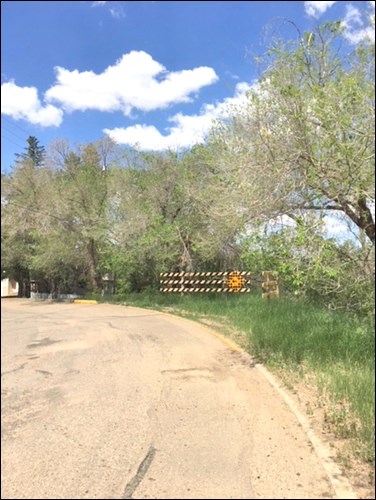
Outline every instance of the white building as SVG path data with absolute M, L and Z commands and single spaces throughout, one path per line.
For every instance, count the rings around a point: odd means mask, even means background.
M 1 297 L 6 297 L 17 296 L 18 294 L 18 290 L 19 286 L 17 282 L 12 279 L 6 278 L 1 280 Z

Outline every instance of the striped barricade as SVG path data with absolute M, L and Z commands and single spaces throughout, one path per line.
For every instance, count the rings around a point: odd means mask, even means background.
M 279 284 L 278 279 L 273 271 L 265 271 L 261 273 L 261 278 L 252 277 L 251 273 L 247 271 L 223 271 L 219 272 L 166 272 L 160 273 L 160 291 L 164 293 L 245 293 L 251 292 L 251 283 L 261 283 L 263 298 L 269 298 L 273 296 L 279 297 Z
M 250 293 L 251 273 L 244 271 L 224 271 L 222 272 L 166 272 L 160 274 L 160 292 L 166 292 L 195 293 Z

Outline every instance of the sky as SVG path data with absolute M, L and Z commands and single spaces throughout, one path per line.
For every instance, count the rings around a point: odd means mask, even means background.
M 286 38 L 296 37 L 296 30 L 286 20 L 293 21 L 303 32 L 326 20 L 342 19 L 346 28 L 343 40 L 350 45 L 355 45 L 367 34 L 373 36 L 360 14 L 360 7 L 372 14 L 375 2 L 320 1 L 13 1 L 1 1 L 1 131 L 1 165 L 3 173 L 9 171 L 17 153 L 23 152 L 29 135 L 36 136 L 42 146 L 47 146 L 55 139 L 66 139 L 73 145 L 91 142 L 108 135 L 120 144 L 144 150 L 181 149 L 203 141 L 214 119 L 221 118 L 229 104 L 242 101 L 246 90 L 257 81 L 261 70 L 254 61 L 255 56 L 262 54 L 275 36 Z

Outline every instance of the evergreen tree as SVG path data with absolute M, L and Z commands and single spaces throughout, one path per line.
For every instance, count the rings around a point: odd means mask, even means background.
M 33 166 L 38 167 L 42 165 L 46 154 L 44 147 L 39 145 L 39 140 L 33 136 L 29 136 L 27 140 L 28 146 L 24 148 L 26 152 L 20 154 L 16 153 L 17 160 L 21 162 L 25 160 L 31 162 Z

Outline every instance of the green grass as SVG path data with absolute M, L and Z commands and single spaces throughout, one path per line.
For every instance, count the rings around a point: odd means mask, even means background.
M 361 318 L 348 314 L 328 310 L 324 308 L 293 299 L 282 298 L 266 301 L 255 295 L 190 295 L 182 296 L 149 291 L 143 293 L 111 298 L 112 302 L 166 311 L 199 321 L 210 320 L 221 325 L 219 329 L 224 333 L 233 337 L 257 359 L 272 369 L 294 372 L 301 376 L 312 375 L 317 382 L 320 393 L 326 395 L 330 403 L 326 416 L 327 424 L 339 437 L 348 439 L 356 456 L 367 462 L 374 463 L 375 370 L 374 355 L 375 339 L 373 318 Z

